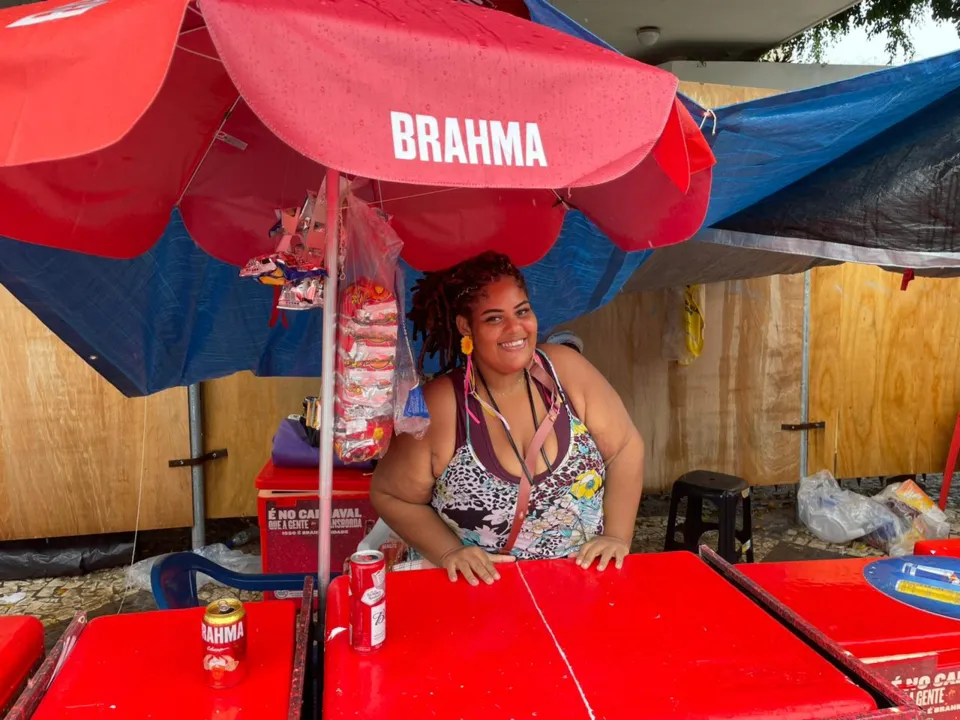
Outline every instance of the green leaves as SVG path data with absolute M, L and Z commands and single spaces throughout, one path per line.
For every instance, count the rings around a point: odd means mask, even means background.
M 869 37 L 883 35 L 887 36 L 886 52 L 891 63 L 899 54 L 909 59 L 913 57 L 915 50 L 910 34 L 911 24 L 922 19 L 928 10 L 935 21 L 954 23 L 960 34 L 960 0 L 865 0 L 858 4 L 794 38 L 769 53 L 765 59 L 780 62 L 822 62 L 826 50 L 835 42 L 855 29 L 864 29 Z

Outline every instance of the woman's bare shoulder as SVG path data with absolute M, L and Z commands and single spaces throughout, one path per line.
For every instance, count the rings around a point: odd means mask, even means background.
M 421 442 L 429 448 L 431 473 L 433 478 L 438 477 L 449 462 L 455 450 L 457 426 L 457 408 L 454 384 L 449 376 L 443 375 L 428 382 L 423 389 L 424 397 L 430 417 L 429 429 Z
M 452 448 L 455 440 L 457 417 L 457 407 L 454 383 L 448 375 L 442 375 L 428 382 L 423 389 L 424 397 L 430 417 L 430 427 L 427 437 L 435 454 L 442 456 L 446 455 L 448 448 Z
M 605 396 L 605 391 L 609 386 L 603 375 L 582 355 L 574 349 L 564 345 L 545 344 L 540 347 L 551 363 L 563 389 L 575 410 L 585 421 L 585 415 L 593 406 L 595 414 L 598 403 L 597 398 Z
M 456 398 L 453 382 L 449 375 L 441 375 L 427 382 L 423 389 L 425 400 L 432 417 L 435 411 L 439 414 L 444 414 L 450 411 L 456 412 Z
M 571 384 L 577 385 L 579 381 L 584 379 L 581 374 L 586 370 L 597 372 L 593 365 L 582 355 L 572 348 L 565 345 L 553 344 L 543 344 L 538 348 L 548 357 L 563 385 Z

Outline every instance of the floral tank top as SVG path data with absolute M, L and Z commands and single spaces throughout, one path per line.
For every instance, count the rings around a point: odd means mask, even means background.
M 540 357 L 551 374 L 564 401 L 554 426 L 558 447 L 553 471 L 540 473 L 533 477 L 528 511 L 511 554 L 521 559 L 565 557 L 577 551 L 584 543 L 603 532 L 604 461 L 588 430 L 575 414 L 563 394 L 555 370 L 542 352 Z M 466 545 L 478 546 L 491 553 L 500 552 L 509 537 L 517 505 L 520 478 L 508 474 L 497 459 L 485 421 L 474 423 L 466 411 L 464 394 L 457 392 L 457 448 L 452 459 L 435 484 L 431 505 Z M 463 388 L 464 372 L 461 367 L 450 374 L 455 388 Z M 548 390 L 534 379 L 534 383 L 548 408 L 551 402 Z M 476 398 L 470 397 L 471 409 L 477 418 L 486 418 Z

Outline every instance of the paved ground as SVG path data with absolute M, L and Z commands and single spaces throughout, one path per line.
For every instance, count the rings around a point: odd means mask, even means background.
M 155 609 L 152 596 L 131 583 L 124 567 L 95 571 L 78 577 L 36 579 L 0 582 L 0 614 L 30 614 L 41 618 L 47 628 L 48 644 L 52 645 L 75 613 L 83 609 L 92 617 L 107 614 Z M 753 507 L 755 558 L 757 562 L 852 556 L 880 555 L 877 551 L 857 542 L 844 546 L 829 545 L 817 539 L 796 523 L 792 489 L 763 488 L 755 493 Z M 663 550 L 669 498 L 665 496 L 651 496 L 644 498 L 634 540 L 634 552 L 658 552 Z M 142 534 L 137 557 L 189 548 L 189 537 L 186 531 L 164 534 Z M 228 521 L 208 527 L 208 539 L 219 542 L 246 525 L 250 521 Z M 201 592 L 202 599 L 207 600 L 226 595 L 238 595 L 234 591 L 219 587 L 207 586 Z M 881 487 L 875 479 L 860 486 L 863 492 L 870 495 Z M 947 507 L 952 527 L 960 530 L 960 513 Z M 933 497 L 939 490 L 939 478 L 927 481 L 927 490 Z M 960 507 L 960 489 L 951 495 L 950 507 Z M 254 599 L 254 595 L 238 594 L 244 600 Z M 852 489 L 857 489 L 857 483 L 846 483 Z M 716 543 L 708 534 L 703 540 Z M 255 543 L 248 551 L 258 552 Z

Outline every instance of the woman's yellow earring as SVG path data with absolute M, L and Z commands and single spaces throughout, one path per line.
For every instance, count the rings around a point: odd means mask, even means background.
M 460 348 L 462 354 L 469 357 L 472 353 L 474 349 L 474 345 L 471 336 L 463 336 L 461 339 Z

